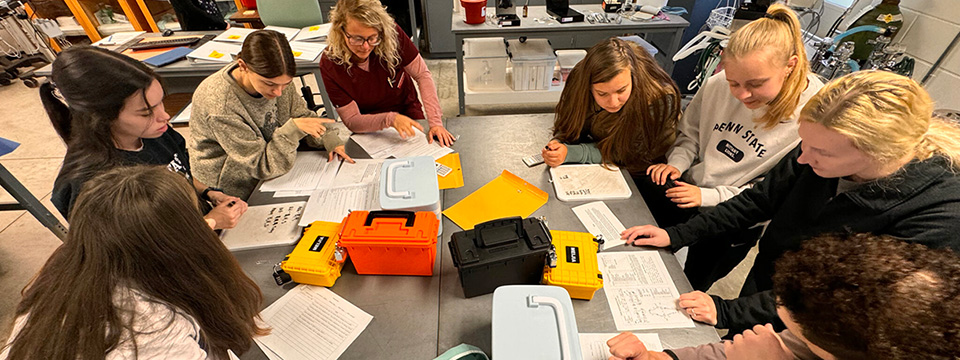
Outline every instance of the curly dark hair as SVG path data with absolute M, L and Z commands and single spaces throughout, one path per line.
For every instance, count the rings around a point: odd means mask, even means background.
M 840 359 L 960 359 L 960 256 L 946 250 L 931 249 L 919 244 L 911 244 L 886 236 L 858 234 L 845 236 L 833 235 L 820 236 L 805 242 L 799 251 L 787 253 L 777 262 L 774 280 L 774 290 L 780 305 L 787 309 L 808 340 Z

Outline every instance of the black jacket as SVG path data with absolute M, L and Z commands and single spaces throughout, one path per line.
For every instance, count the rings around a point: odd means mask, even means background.
M 785 252 L 799 249 L 801 242 L 816 235 L 828 233 L 870 233 L 887 235 L 935 248 L 947 248 L 960 252 L 960 178 L 953 172 L 947 159 L 937 156 L 923 161 L 913 160 L 892 176 L 863 184 L 852 190 L 836 195 L 838 180 L 819 177 L 809 166 L 797 163 L 800 150 L 799 146 L 778 163 L 756 186 L 682 224 L 666 229 L 671 239 L 671 248 L 675 250 L 701 239 L 748 227 L 760 222 L 771 220 L 759 243 L 759 252 L 740 297 L 731 301 L 714 297 L 718 312 L 718 328 L 746 329 L 756 324 L 778 323 L 775 299 L 770 292 L 775 261 Z

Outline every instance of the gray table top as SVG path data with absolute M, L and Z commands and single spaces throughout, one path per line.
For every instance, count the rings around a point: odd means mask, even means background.
M 617 22 L 592 24 L 587 21 L 561 24 L 553 20 L 543 23 L 539 23 L 533 19 L 548 17 L 545 6 L 528 6 L 528 17 L 522 18 L 519 26 L 511 27 L 500 27 L 486 22 L 482 24 L 466 24 L 462 19 L 463 13 L 452 13 L 453 19 L 451 29 L 456 35 L 468 35 L 489 34 L 494 37 L 499 33 L 510 33 L 523 32 L 527 33 L 544 32 L 575 31 L 606 31 L 621 30 L 628 31 L 632 30 L 653 31 L 660 29 L 670 29 L 685 28 L 689 26 L 689 22 L 678 15 L 669 15 L 669 21 L 633 21 L 625 18 L 619 25 Z M 569 7 L 585 14 L 592 12 L 603 12 L 599 4 L 574 4 Z M 495 8 L 491 7 L 487 10 L 488 15 L 495 13 Z M 518 11 L 522 7 L 517 7 Z
M 343 354 L 342 359 L 396 358 L 403 359 L 432 359 L 438 354 L 461 343 L 476 345 L 489 354 L 491 347 L 491 329 L 492 293 L 465 300 L 447 244 L 452 233 L 462 229 L 444 216 L 442 234 L 438 242 L 438 255 L 433 277 L 358 275 L 350 262 L 344 267 L 343 274 L 331 290 L 372 315 L 374 319 L 361 335 Z M 520 159 L 537 153 L 551 137 L 553 114 L 457 117 L 447 120 L 447 129 L 461 137 L 453 147 L 460 154 L 465 186 L 455 189 L 442 190 L 443 207 L 451 206 L 494 178 L 505 169 L 525 179 L 548 193 L 551 200 L 532 215 L 547 217 L 549 227 L 555 230 L 586 231 L 570 208 L 584 202 L 562 202 L 556 199 L 545 165 L 527 168 Z M 263 291 L 265 307 L 274 302 L 296 284 L 277 287 L 272 277 L 273 265 L 294 249 L 290 246 L 234 252 L 241 266 Z M 617 332 L 602 288 L 591 301 L 573 300 L 580 332 Z M 665 348 L 675 348 L 719 341 L 713 327 L 698 323 L 695 328 L 650 330 L 644 332 L 658 332 Z M 626 226 L 655 223 L 632 181 L 628 181 L 633 192 L 631 199 L 605 202 Z M 681 293 L 692 290 L 674 255 L 668 251 L 660 250 L 661 257 Z M 307 198 L 273 198 L 272 194 L 255 191 L 248 201 L 251 205 L 303 200 Z M 355 142 L 348 141 L 347 153 L 356 158 L 370 158 Z M 242 359 L 264 359 L 264 355 L 256 347 L 244 355 Z M 617 248 L 616 251 L 635 251 L 641 248 Z
M 549 201 L 531 216 L 545 216 L 551 230 L 587 231 L 570 208 L 587 202 L 562 202 L 557 199 L 545 164 L 530 168 L 522 163 L 521 158 L 539 153 L 542 148 L 552 137 L 553 114 L 520 115 L 451 118 L 446 129 L 461 136 L 454 147 L 460 154 L 465 184 L 462 188 L 444 190 L 443 201 L 446 206 L 451 206 L 499 175 L 505 169 L 548 193 Z M 449 249 L 446 245 L 453 233 L 462 230 L 445 216 L 443 223 L 440 286 L 439 349 L 444 350 L 462 343 L 472 344 L 489 353 L 491 346 L 491 327 L 492 293 L 465 300 L 459 281 L 457 270 L 453 265 Z M 617 333 L 605 294 L 601 288 L 590 301 L 573 299 L 579 332 Z M 676 348 L 720 341 L 713 327 L 698 322 L 695 328 L 637 331 L 658 333 L 665 348 Z M 614 214 L 627 226 L 656 223 L 631 179 L 629 182 L 633 195 L 627 200 L 604 201 Z M 675 256 L 667 250 L 658 250 L 680 293 L 693 291 Z M 623 247 L 606 251 L 640 251 L 639 247 Z M 630 180 L 629 174 L 623 171 L 624 176 Z

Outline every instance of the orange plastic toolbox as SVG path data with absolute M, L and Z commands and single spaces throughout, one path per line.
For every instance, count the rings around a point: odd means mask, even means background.
M 597 256 L 601 242 L 592 235 L 587 233 L 564 231 L 551 231 L 552 243 L 556 250 L 557 259 L 555 268 L 544 266 L 543 283 L 562 287 L 566 289 L 572 298 L 588 300 L 592 299 L 596 291 L 603 286 L 602 276 L 599 270 Z
M 370 275 L 411 275 L 432 276 L 436 255 L 439 221 L 433 212 L 425 211 L 414 212 L 404 211 L 353 211 L 346 217 L 339 244 L 345 248 L 359 274 Z
M 292 280 L 299 283 L 329 287 L 334 285 L 335 281 L 340 277 L 343 263 L 336 261 L 335 256 L 336 247 L 342 223 L 315 221 L 306 228 L 303 236 L 293 251 L 281 262 L 280 266 L 284 272 L 290 275 Z

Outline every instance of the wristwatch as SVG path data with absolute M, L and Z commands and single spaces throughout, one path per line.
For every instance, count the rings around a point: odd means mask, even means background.
M 200 195 L 201 198 L 207 201 L 212 201 L 209 196 L 209 192 L 214 191 L 218 191 L 222 193 L 223 193 L 223 190 L 219 188 L 213 187 L 208 187 L 202 191 Z

